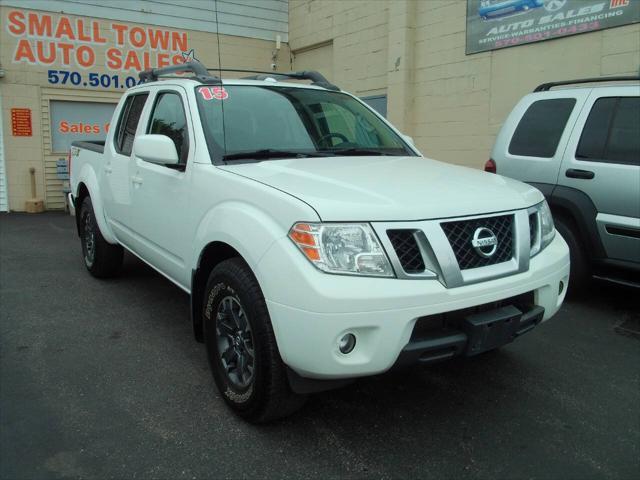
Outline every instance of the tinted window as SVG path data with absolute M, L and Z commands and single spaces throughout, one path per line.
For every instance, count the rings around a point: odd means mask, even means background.
M 603 159 L 605 154 L 605 149 L 610 125 L 614 110 L 617 103 L 617 98 L 603 98 L 596 101 L 585 124 L 576 153 L 576 158 L 581 159 Z
M 144 94 L 132 95 L 127 98 L 123 107 L 118 126 L 116 138 L 116 150 L 121 154 L 129 156 L 131 152 L 135 135 L 139 120 L 147 98 L 149 94 L 145 93 Z
M 626 98 L 620 98 L 616 112 L 611 125 L 605 157 L 608 161 L 619 163 L 623 163 L 640 164 L 640 97 L 630 97 Z
M 509 154 L 516 155 L 549 158 L 554 156 L 568 119 L 576 102 L 575 99 L 564 98 L 566 99 L 557 99 L 539 100 L 530 105 L 517 127 L 509 146 Z
M 576 153 L 576 158 L 580 160 L 631 164 L 640 165 L 640 97 L 610 97 L 600 99 L 595 102 L 585 124 Z
M 180 96 L 175 93 L 161 93 L 158 97 L 152 114 L 147 133 L 164 135 L 171 138 L 175 146 L 181 163 L 186 163 L 188 151 L 188 142 L 186 120 L 184 109 Z

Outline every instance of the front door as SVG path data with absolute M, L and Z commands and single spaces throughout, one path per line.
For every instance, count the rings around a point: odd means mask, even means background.
M 181 163 L 177 166 L 163 166 L 144 161 L 134 155 L 132 169 L 131 181 L 133 188 L 133 210 L 136 238 L 136 252 L 174 281 L 186 288 L 190 281 L 190 273 L 185 261 L 190 246 L 186 232 L 189 220 L 188 211 L 189 205 L 191 165 L 193 153 L 193 143 L 192 128 L 188 127 L 185 107 L 187 100 L 184 90 L 176 88 L 158 91 L 155 95 L 149 119 L 140 134 L 157 134 L 169 136 L 174 144 Z

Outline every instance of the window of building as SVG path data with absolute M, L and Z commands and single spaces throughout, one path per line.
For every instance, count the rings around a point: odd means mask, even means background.
M 387 95 L 378 95 L 376 96 L 361 97 L 360 99 L 379 113 L 386 118 L 387 114 Z
M 188 152 L 188 137 L 186 119 L 184 108 L 179 94 L 171 92 L 165 92 L 158 95 L 151 117 L 148 128 L 147 133 L 164 135 L 170 138 L 174 144 L 181 164 L 186 164 Z
M 550 158 L 555 155 L 560 139 L 564 131 L 566 124 L 576 102 L 574 98 L 542 99 L 530 105 L 522 118 L 515 131 L 509 146 L 509 153 L 513 155 Z
M 141 114 L 148 95 L 147 93 L 129 96 L 125 101 L 119 121 L 116 138 L 116 151 L 123 155 L 130 156 L 136 131 Z

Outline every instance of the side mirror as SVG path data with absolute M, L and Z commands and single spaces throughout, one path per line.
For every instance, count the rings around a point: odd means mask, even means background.
M 145 161 L 161 165 L 177 165 L 179 161 L 178 155 L 173 141 L 168 136 L 155 134 L 149 134 L 147 135 L 141 135 L 135 138 L 133 146 L 133 154 Z
M 411 136 L 402 134 L 403 139 L 411 145 L 411 146 L 415 146 L 415 144 L 413 139 Z

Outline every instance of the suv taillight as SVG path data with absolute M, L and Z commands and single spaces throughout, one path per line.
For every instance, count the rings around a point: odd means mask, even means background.
M 487 160 L 484 166 L 484 170 L 487 172 L 492 173 L 497 173 L 497 169 L 496 164 L 494 160 L 490 158 L 491 159 Z

